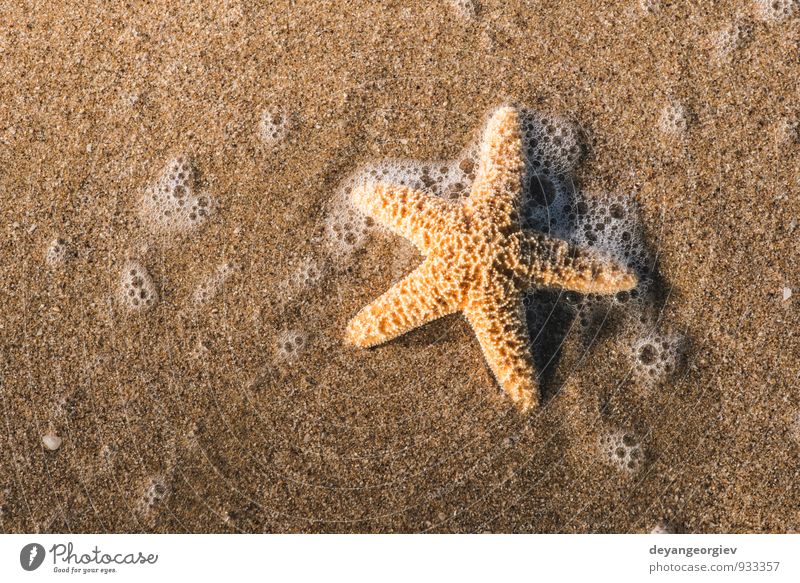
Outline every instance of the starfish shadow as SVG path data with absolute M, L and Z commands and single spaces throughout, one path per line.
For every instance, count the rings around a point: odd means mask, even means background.
M 531 171 L 527 179 L 525 204 L 522 215 L 524 227 L 543 231 L 565 240 L 587 246 L 612 255 L 626 263 L 636 272 L 640 282 L 636 289 L 613 296 L 594 296 L 548 289 L 532 289 L 524 297 L 532 354 L 537 369 L 542 402 L 546 403 L 557 394 L 569 372 L 561 366 L 568 337 L 575 335 L 580 345 L 579 362 L 591 354 L 607 339 L 623 331 L 626 323 L 637 319 L 645 324 L 665 306 L 670 289 L 659 271 L 656 255 L 652 250 L 641 222 L 635 201 L 618 195 L 587 196 L 578 189 L 569 175 L 555 175 Z M 578 363 L 570 362 L 570 368 Z

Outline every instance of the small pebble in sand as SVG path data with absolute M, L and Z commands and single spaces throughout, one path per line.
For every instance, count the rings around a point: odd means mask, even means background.
M 792 290 L 789 286 L 784 286 L 782 291 L 782 295 L 783 301 L 788 301 L 792 296 Z
M 47 449 L 51 451 L 55 451 L 59 449 L 62 444 L 62 438 L 51 432 L 43 436 L 42 440 L 43 444 Z

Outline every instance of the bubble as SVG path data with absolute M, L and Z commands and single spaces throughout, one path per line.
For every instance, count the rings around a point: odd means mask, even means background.
M 654 526 L 650 531 L 650 534 L 677 534 L 677 528 L 671 522 L 667 521 L 661 521 Z
M 51 241 L 46 250 L 45 255 L 45 261 L 48 266 L 53 267 L 63 264 L 69 256 L 69 248 L 66 240 L 62 238 L 58 237 Z
M 116 457 L 117 451 L 117 447 L 113 444 L 104 444 L 100 451 L 100 455 L 102 462 L 105 466 L 112 466 Z
M 325 237 L 327 244 L 337 252 L 346 256 L 363 247 L 374 226 L 374 220 L 369 217 L 356 208 L 350 198 L 350 196 L 357 181 L 353 180 L 346 183 L 328 204 L 325 220 Z
M 576 125 L 563 117 L 543 114 L 532 110 L 524 109 L 521 113 L 521 128 L 523 136 L 523 148 L 526 158 L 526 163 L 529 173 L 553 177 L 558 177 L 573 172 L 583 156 L 583 146 L 579 129 Z
M 615 430 L 601 437 L 600 445 L 602 450 L 606 455 L 609 461 L 627 473 L 635 473 L 639 471 L 644 463 L 644 453 L 641 447 L 641 440 L 636 434 L 630 431 L 620 430 Z
M 784 144 L 800 144 L 800 120 L 794 118 L 789 117 L 781 119 L 778 123 L 776 132 L 779 143 Z
M 678 371 L 679 365 L 683 350 L 684 339 L 682 335 L 675 333 L 667 333 L 651 332 L 635 340 L 630 355 L 633 365 L 633 372 L 636 379 L 646 385 L 653 385 L 661 383 L 668 379 Z
M 718 32 L 715 39 L 716 50 L 719 57 L 724 58 L 729 57 L 746 46 L 751 40 L 753 33 L 753 27 L 752 23 L 746 20 L 739 20 L 728 27 Z
M 245 16 L 244 9 L 240 2 L 231 0 L 224 0 L 221 5 L 223 13 L 222 19 L 225 24 L 231 26 L 237 25 Z
M 689 126 L 689 113 L 683 104 L 675 100 L 671 100 L 663 107 L 659 121 L 659 126 L 662 132 L 675 136 L 683 135 L 687 130 Z
M 158 295 L 153 280 L 145 268 L 139 263 L 135 261 L 131 261 L 126 264 L 122 271 L 120 278 L 120 301 L 130 312 L 144 312 L 152 308 L 158 302 Z
M 274 146 L 281 142 L 285 139 L 288 132 L 288 120 L 287 115 L 279 111 L 268 110 L 264 110 L 261 115 L 258 126 L 258 133 L 262 142 L 268 145 Z
M 286 361 L 291 361 L 296 359 L 307 348 L 307 337 L 305 333 L 296 329 L 289 329 L 281 332 L 276 339 L 276 351 L 279 359 Z
M 662 0 L 639 0 L 639 6 L 642 11 L 648 14 L 653 14 L 659 12 L 662 8 Z
M 787 20 L 798 13 L 798 6 L 800 6 L 800 0 L 755 0 L 755 4 L 756 10 L 762 20 L 772 22 L 781 22 Z
M 289 278 L 289 282 L 291 286 L 301 289 L 305 289 L 314 286 L 322 280 L 325 272 L 324 265 L 318 260 L 310 256 L 306 256 L 300 260 L 299 264 L 295 269 Z
M 213 211 L 214 198 L 207 192 L 195 193 L 195 170 L 192 158 L 187 154 L 182 154 L 172 160 L 167 164 L 158 180 L 144 192 L 142 210 L 147 222 L 154 230 L 164 232 L 184 232 L 198 227 L 205 223 Z
M 478 0 L 448 0 L 459 16 L 465 19 L 474 19 L 477 15 L 480 8 Z
M 165 475 L 160 474 L 149 478 L 145 484 L 141 498 L 138 505 L 138 509 L 141 514 L 148 516 L 163 505 L 170 494 L 170 482 Z
M 800 411 L 794 412 L 793 418 L 790 425 L 790 431 L 792 435 L 795 440 L 800 441 Z
M 654 261 L 647 247 L 645 238 L 639 220 L 639 207 L 633 197 L 611 192 L 576 192 L 567 218 L 569 238 L 582 247 L 595 250 L 635 271 L 640 279 L 635 290 L 620 293 L 607 299 L 587 295 L 580 300 L 583 306 L 593 303 L 605 305 L 608 300 L 617 305 L 622 305 L 631 310 L 644 308 L 653 284 L 651 274 Z

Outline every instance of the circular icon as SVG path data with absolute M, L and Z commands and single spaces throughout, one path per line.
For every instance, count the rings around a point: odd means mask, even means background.
M 27 571 L 33 571 L 40 567 L 44 560 L 45 556 L 45 550 L 43 546 L 37 543 L 29 543 L 23 547 L 20 553 L 20 563 L 23 569 Z

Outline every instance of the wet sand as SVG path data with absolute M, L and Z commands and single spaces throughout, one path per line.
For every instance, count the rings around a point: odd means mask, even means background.
M 800 315 L 800 227 L 800 7 L 784 21 L 766 19 L 757 2 L 532 2 L 483 0 L 473 16 L 445 2 L 221 1 L 97 8 L 78 2 L 0 8 L 0 506 L 0 530 L 7 532 L 648 532 L 658 526 L 684 532 L 793 532 L 800 528 Z M 521 416 L 496 386 L 467 323 L 459 316 L 445 318 L 377 349 L 361 351 L 342 345 L 341 334 L 348 319 L 420 261 L 414 249 L 398 238 L 373 233 L 355 250 L 332 244 L 326 229 L 342 181 L 362 165 L 388 158 L 452 160 L 473 137 L 490 110 L 507 101 L 570 119 L 583 129 L 588 153 L 576 177 L 583 192 L 613 192 L 636 201 L 647 244 L 657 261 L 655 336 L 681 339 L 672 373 L 644 383 L 636 350 L 640 337 L 616 322 L 615 308 L 581 333 L 580 316 L 548 324 L 560 339 L 543 373 L 544 407 Z M 183 153 L 192 157 L 196 192 L 213 197 L 214 211 L 195 228 L 154 230 L 141 199 L 170 161 Z M 120 275 L 134 261 L 147 270 L 158 299 L 149 310 L 128 310 L 120 298 Z M 614 436 L 638 451 L 636 468 L 626 470 L 615 459 Z M 264 112 L 278 113 L 278 130 L 265 132 Z M 43 445 L 43 435 L 62 438 L 55 452 Z

